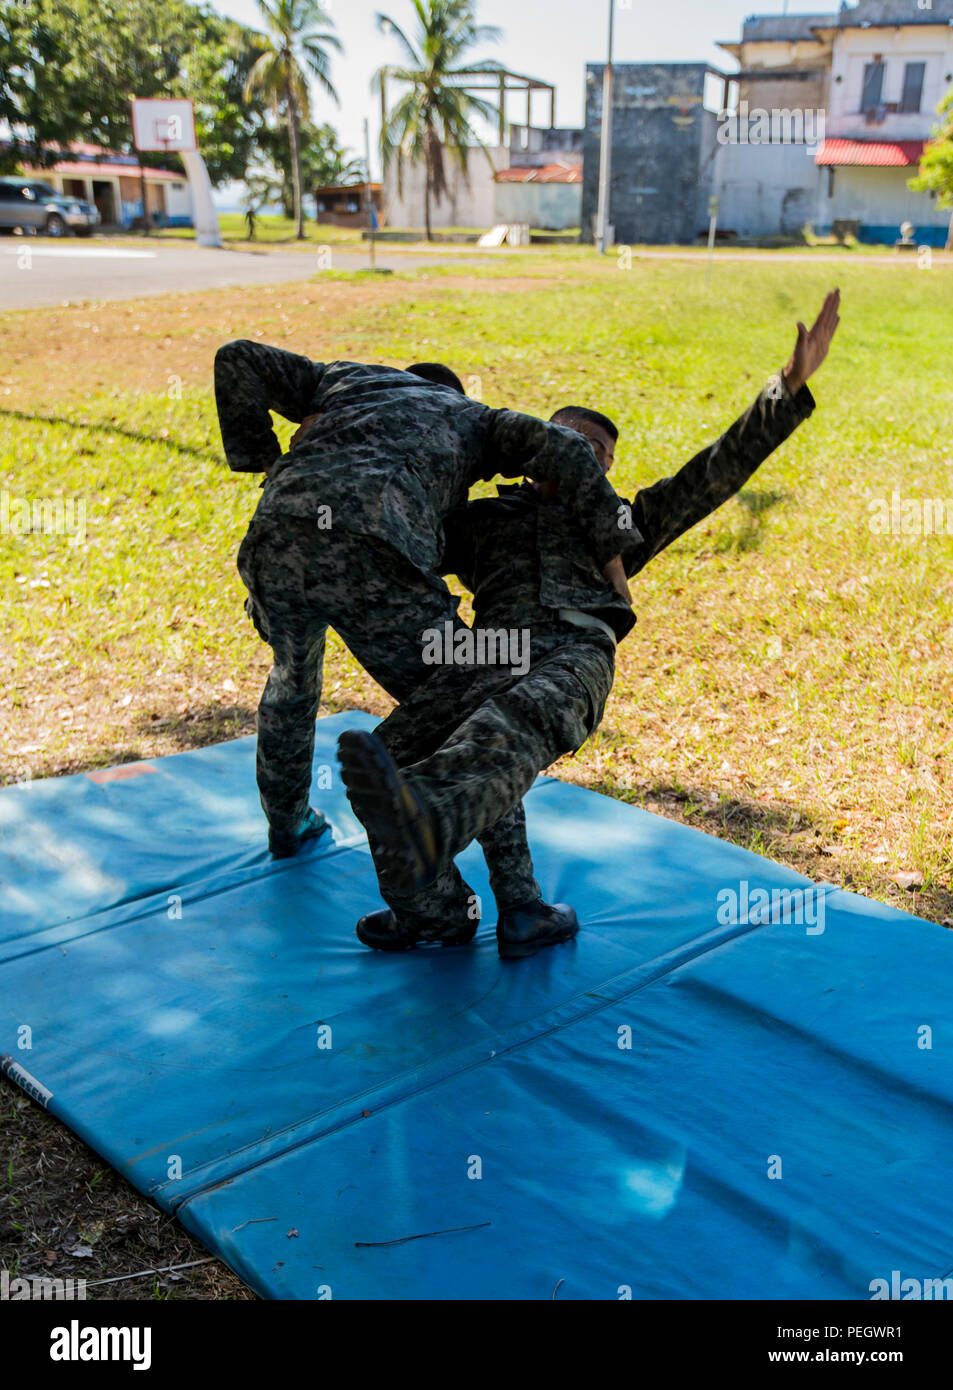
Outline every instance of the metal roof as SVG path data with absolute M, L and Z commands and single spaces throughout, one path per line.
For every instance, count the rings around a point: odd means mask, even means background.
M 826 140 L 814 158 L 816 165 L 895 167 L 915 166 L 919 164 L 925 144 L 924 140 L 884 141 L 871 141 L 840 138 Z
M 582 166 L 577 164 L 569 165 L 551 164 L 542 166 L 515 166 L 499 171 L 495 176 L 496 182 L 564 184 L 582 183 Z

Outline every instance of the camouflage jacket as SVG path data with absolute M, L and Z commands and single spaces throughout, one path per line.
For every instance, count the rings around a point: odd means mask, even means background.
M 557 481 L 601 566 L 620 552 L 620 501 L 604 475 L 588 442 L 571 430 L 507 410 L 495 410 L 471 400 L 451 388 L 432 384 L 401 370 L 343 362 L 326 364 L 248 339 L 222 345 L 215 357 L 215 393 L 228 466 L 237 471 L 269 471 L 257 513 L 261 518 L 285 514 L 318 519 L 323 527 L 373 535 L 386 541 L 422 570 L 435 571 L 443 548 L 443 519 L 450 510 L 464 504 L 471 484 L 499 475 Z M 308 415 L 321 416 L 294 448 L 282 456 L 269 411 L 299 423 Z
M 474 595 L 474 625 L 485 629 L 552 624 L 560 608 L 572 608 L 596 615 L 611 626 L 620 640 L 634 627 L 635 619 L 627 603 L 606 583 L 569 506 L 561 500 L 544 504 L 531 484 L 500 488 L 499 498 L 474 500 L 448 517 L 442 573 L 456 573 Z M 627 574 L 631 577 L 667 546 L 737 492 L 767 457 L 811 414 L 816 404 L 806 385 L 793 397 L 782 377 L 775 375 L 741 417 L 716 442 L 693 457 L 678 473 L 638 492 L 627 508 L 632 525 L 622 533 L 621 551 Z

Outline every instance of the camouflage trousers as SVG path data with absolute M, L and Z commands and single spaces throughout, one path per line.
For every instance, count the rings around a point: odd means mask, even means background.
M 336 530 L 321 531 L 311 520 L 294 517 L 253 519 L 239 551 L 238 570 L 249 594 L 245 607 L 260 636 L 273 647 L 274 663 L 258 707 L 257 778 L 262 805 L 272 830 L 294 833 L 301 825 L 309 809 L 316 717 L 321 698 L 326 632 L 333 627 L 363 667 L 395 700 L 404 701 L 440 669 L 423 662 L 424 632 L 452 622 L 454 629 L 466 629 L 457 612 L 457 602 L 439 576 L 425 574 L 393 548 L 377 538 Z M 487 824 L 478 835 L 487 863 L 492 888 L 499 907 L 511 906 L 537 896 L 522 806 L 511 802 L 496 824 Z
M 381 894 L 401 919 L 427 936 L 438 933 L 471 914 L 474 895 L 452 860 L 474 839 L 484 836 L 488 826 L 504 826 L 510 808 L 518 807 L 538 774 L 565 753 L 577 751 L 600 723 L 614 677 L 614 647 L 604 635 L 560 622 L 532 629 L 529 670 L 522 676 L 505 667 L 443 666 L 392 713 L 376 731 L 433 817 L 442 860 L 437 879 L 413 897 L 395 894 L 379 874 Z M 497 852 L 510 858 L 509 880 L 530 886 L 532 863 L 521 816 L 520 833 Z M 514 906 L 540 894 L 534 880 L 535 891 L 502 903 L 494 885 L 498 907 Z

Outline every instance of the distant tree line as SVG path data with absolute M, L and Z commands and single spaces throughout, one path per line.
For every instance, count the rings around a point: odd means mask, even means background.
M 24 163 L 47 168 L 60 158 L 53 147 L 81 140 L 119 152 L 133 151 L 130 97 L 188 97 L 194 104 L 197 140 L 213 184 L 249 178 L 265 181 L 270 201 L 280 202 L 288 216 L 301 215 L 301 192 L 327 182 L 354 182 L 364 177 L 364 167 L 341 148 L 331 125 L 310 125 L 306 86 L 297 90 L 281 80 L 289 61 L 281 25 L 295 24 L 306 41 L 326 15 L 312 0 L 260 0 L 266 32 L 256 31 L 185 0 L 5 0 L 0 9 L 0 119 L 10 126 L 10 139 L 0 145 L 0 172 L 11 172 Z M 162 165 L 166 155 L 144 152 L 140 160 L 146 168 Z M 313 73 L 320 64 L 314 48 L 305 47 Z

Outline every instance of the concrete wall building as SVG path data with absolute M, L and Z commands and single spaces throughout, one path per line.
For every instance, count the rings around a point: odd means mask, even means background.
M 550 164 L 546 165 L 517 166 L 498 172 L 496 179 L 495 224 L 524 223 L 543 230 L 560 231 L 579 227 L 581 223 L 582 195 L 582 164 Z
M 953 0 L 861 0 L 834 13 L 799 16 L 755 16 L 745 21 L 741 40 L 720 45 L 738 60 L 738 110 L 745 104 L 749 119 L 757 112 L 806 113 L 803 125 L 819 138 L 789 142 L 778 139 L 720 143 L 715 155 L 715 188 L 721 199 L 720 224 L 747 238 L 795 231 L 808 224 L 821 235 L 837 229 L 854 231 L 861 241 L 891 243 L 898 238 L 900 222 L 911 221 L 918 244 L 944 245 L 951 213 L 938 207 L 935 194 L 913 192 L 907 187 L 937 120 L 936 107 L 953 84 Z M 794 153 L 799 143 L 803 159 Z
M 556 163 L 583 166 L 584 132 L 581 128 L 551 127 L 530 127 L 515 124 L 510 126 L 509 167 L 547 166 Z
M 579 228 L 581 224 L 584 131 L 578 128 L 536 127 L 512 125 L 510 129 L 509 166 L 496 174 L 495 224 L 526 223 L 532 228 L 557 231 Z
M 445 155 L 448 191 L 439 204 L 431 199 L 431 224 L 434 230 L 454 227 L 485 228 L 494 225 L 496 186 L 494 180 L 496 172 L 509 166 L 509 151 L 507 146 L 491 146 L 486 152 L 476 147 L 469 152 L 467 175 Z M 398 186 L 396 166 L 392 165 L 384 172 L 382 206 L 385 226 L 404 229 L 419 229 L 425 227 L 425 202 L 426 176 L 424 165 L 404 164 L 401 190 Z
M 745 19 L 741 41 L 723 42 L 718 45 L 739 62 L 739 71 L 731 76 L 738 89 L 738 100 L 748 102 L 750 108 L 778 109 L 789 108 L 822 108 L 826 106 L 833 45 L 831 39 L 815 32 L 815 25 L 830 25 L 833 16 L 826 14 L 779 16 L 755 16 Z
M 717 146 L 714 158 L 713 185 L 720 202 L 718 227 L 742 237 L 797 236 L 807 224 L 814 225 L 817 215 L 819 175 L 815 161 L 816 147 L 795 144 L 767 146 L 729 144 Z
M 618 243 L 691 243 L 708 222 L 707 207 L 713 188 L 713 165 L 718 115 L 705 102 L 713 78 L 718 91 L 725 91 L 726 76 L 705 64 L 614 64 L 612 139 L 609 220 Z M 582 240 L 593 242 L 598 200 L 604 65 L 587 65 L 582 214 Z
M 937 122 L 936 106 L 953 85 L 953 0 L 860 0 L 835 12 L 751 17 L 744 22 L 741 39 L 720 44 L 739 64 L 739 72 L 725 75 L 702 64 L 621 64 L 614 67 L 612 155 L 609 218 L 617 243 L 692 242 L 707 228 L 709 196 L 720 197 L 719 228 L 745 238 L 798 234 L 804 229 L 853 231 L 861 241 L 893 243 L 904 220 L 913 223 L 918 244 L 944 245 L 951 217 L 931 193 L 914 193 L 907 187 Z M 604 67 L 590 63 L 587 74 L 582 221 L 582 239 L 592 242 L 597 209 Z M 721 102 L 717 111 L 709 97 L 720 82 Z
M 470 151 L 468 162 L 469 186 L 461 171 L 447 159 L 449 194 L 439 204 L 431 203 L 431 222 L 434 230 L 456 227 L 488 228 L 503 223 L 527 223 L 532 227 L 555 230 L 580 227 L 581 204 L 583 131 L 576 128 L 551 128 L 514 125 L 509 128 L 509 145 L 490 147 L 489 155 L 477 147 Z M 424 192 L 425 178 L 423 167 L 404 166 L 403 193 L 398 192 L 395 167 L 385 173 L 382 200 L 384 221 L 389 227 L 419 229 L 425 226 Z

